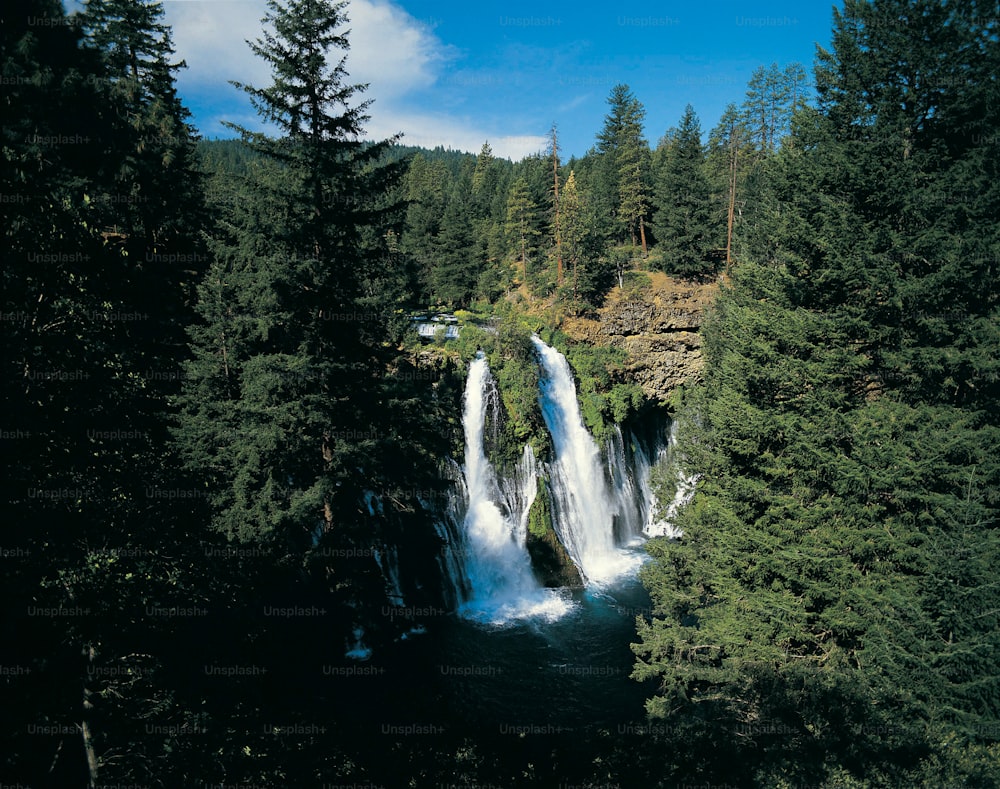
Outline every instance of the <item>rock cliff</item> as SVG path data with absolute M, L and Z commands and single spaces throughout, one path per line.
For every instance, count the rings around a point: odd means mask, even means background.
M 574 339 L 600 345 L 621 346 L 628 354 L 627 371 L 651 399 L 666 401 L 678 386 L 699 380 L 703 364 L 700 329 L 707 309 L 714 300 L 719 290 L 719 282 L 699 283 L 676 279 L 658 272 L 647 272 L 649 285 L 624 289 L 614 288 L 596 319 L 568 319 L 562 328 Z

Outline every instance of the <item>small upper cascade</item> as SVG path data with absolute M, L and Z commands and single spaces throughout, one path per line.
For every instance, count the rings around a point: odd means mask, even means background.
M 678 424 L 675 420 L 671 426 L 670 435 L 667 451 L 671 466 L 676 478 L 676 487 L 674 497 L 666 507 L 662 518 L 658 519 L 647 524 L 644 532 L 650 537 L 667 537 L 675 539 L 682 537 L 684 533 L 674 525 L 674 521 L 681 510 L 693 499 L 700 476 L 696 474 L 688 474 L 682 468 L 676 456 L 677 434 Z
M 666 444 L 658 434 L 654 445 L 647 450 L 635 435 L 623 432 L 620 426 L 616 425 L 605 451 L 609 476 L 616 513 L 616 537 L 624 544 L 636 544 L 644 541 L 653 522 L 658 502 L 650 483 L 650 470 L 666 456 Z

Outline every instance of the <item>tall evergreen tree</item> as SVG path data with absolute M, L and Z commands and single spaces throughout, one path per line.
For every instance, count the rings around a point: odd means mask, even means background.
M 699 493 L 681 519 L 682 540 L 652 547 L 658 562 L 645 572 L 660 615 L 640 628 L 636 677 L 658 677 L 662 685 L 648 706 L 656 716 L 700 706 L 700 718 L 721 725 L 781 725 L 775 764 L 758 781 L 818 782 L 867 778 L 891 784 L 951 782 L 982 786 L 996 782 L 997 591 L 987 567 L 1000 559 L 997 531 L 997 374 L 987 348 L 999 348 L 996 267 L 983 263 L 981 244 L 996 245 L 997 188 L 978 179 L 997 166 L 996 151 L 974 143 L 972 133 L 996 120 L 997 19 L 966 16 L 957 6 L 899 0 L 849 1 L 835 19 L 833 51 L 821 53 L 817 77 L 819 109 L 793 118 L 793 139 L 771 160 L 767 206 L 705 333 L 709 361 L 703 393 L 685 420 L 682 443 L 689 465 L 703 474 Z M 828 756 L 825 766 L 807 758 L 817 750 Z
M 647 251 L 647 245 L 645 228 L 646 218 L 649 209 L 644 180 L 644 160 L 648 152 L 643 139 L 634 137 L 619 153 L 620 191 L 619 216 L 628 229 L 632 246 L 640 245 L 644 255 Z
M 595 172 L 592 186 L 595 214 L 601 222 L 608 223 L 606 233 L 609 239 L 618 242 L 630 239 L 634 245 L 644 238 L 647 203 L 649 152 L 643 133 L 644 108 L 626 84 L 617 84 L 607 99 L 610 109 L 597 138 Z
M 102 84 L 107 109 L 113 113 L 119 134 L 107 141 L 106 156 L 115 184 L 130 191 L 108 195 L 104 205 L 106 224 L 118 229 L 127 238 L 143 241 L 152 255 L 178 237 L 197 224 L 194 217 L 201 210 L 200 185 L 194 162 L 194 132 L 188 121 L 190 115 L 177 96 L 174 73 L 186 64 L 173 61 L 174 52 L 170 32 L 163 20 L 163 5 L 155 0 L 88 0 L 82 17 L 89 44 L 100 54 L 106 65 L 108 77 Z
M 432 270 L 436 262 L 436 247 L 435 240 L 440 230 L 452 177 L 442 161 L 428 161 L 421 152 L 413 157 L 405 180 L 407 207 L 406 219 L 401 241 L 402 251 L 412 260 L 414 269 L 412 277 L 414 291 L 420 294 L 425 303 L 430 297 Z
M 435 240 L 435 262 L 431 271 L 431 292 L 435 302 L 452 307 L 469 305 L 474 294 L 479 273 L 476 263 L 476 248 L 470 221 L 467 199 L 460 187 L 454 190 L 442 217 L 439 233 Z
M 206 478 L 216 528 L 236 539 L 277 540 L 291 547 L 308 545 L 313 534 L 351 526 L 338 520 L 334 513 L 351 511 L 366 482 L 358 476 L 372 450 L 375 431 L 359 393 L 371 389 L 373 352 L 384 333 L 383 315 L 362 303 L 364 269 L 384 263 L 385 251 L 367 241 L 368 228 L 383 226 L 392 210 L 378 206 L 397 171 L 375 166 L 391 141 L 367 145 L 360 140 L 367 103 L 351 104 L 361 87 L 346 84 L 345 58 L 331 62 L 329 57 L 349 47 L 343 32 L 344 4 L 331 5 L 320 0 L 294 0 L 286 5 L 271 1 L 264 25 L 274 27 L 250 47 L 272 67 L 272 84 L 264 89 L 242 85 L 260 114 L 282 132 L 281 138 L 239 128 L 245 142 L 266 157 L 249 185 L 250 198 L 237 215 L 202 288 L 202 324 L 192 331 L 195 359 L 189 367 L 177 440 L 192 470 Z
M 692 106 L 688 104 L 676 134 L 670 144 L 657 179 L 655 200 L 656 210 L 653 226 L 667 271 L 687 276 L 703 274 L 713 269 L 712 251 L 717 248 L 712 202 L 712 191 L 707 175 L 699 122 Z
M 794 62 L 782 69 L 775 63 L 755 69 L 748 83 L 746 94 L 742 107 L 743 123 L 747 130 L 747 144 L 761 155 L 772 155 L 778 148 L 783 138 L 791 130 L 791 117 L 805 106 L 807 97 L 806 74 L 801 64 Z
M 706 168 L 713 195 L 713 222 L 719 228 L 714 237 L 725 240 L 722 245 L 726 253 L 726 268 L 731 267 L 734 232 L 744 204 L 743 187 L 745 164 L 745 158 L 741 153 L 741 147 L 747 143 L 748 135 L 741 121 L 735 104 L 729 104 L 716 127 L 710 132 L 706 157 Z
M 4 411 L 21 436 L 11 447 L 19 459 L 8 474 L 3 504 L 4 522 L 17 525 L 5 541 L 21 559 L 6 564 L 4 598 L 15 613 L 4 641 L 17 651 L 0 660 L 32 667 L 34 687 L 14 688 L 14 704 L 29 726 L 60 719 L 75 736 L 53 740 L 12 733 L 3 774 L 30 784 L 95 785 L 114 776 L 115 750 L 134 727 L 127 716 L 143 708 L 150 722 L 171 714 L 181 718 L 168 689 L 148 681 L 160 668 L 160 656 L 141 655 L 137 645 L 176 635 L 178 625 L 144 616 L 144 607 L 190 597 L 191 555 L 201 553 L 174 507 L 157 494 L 178 488 L 173 461 L 163 445 L 166 426 L 164 402 L 176 384 L 176 332 L 186 308 L 177 261 L 146 261 L 147 239 L 169 242 L 171 254 L 194 247 L 199 228 L 188 198 L 197 188 L 197 178 L 181 188 L 170 162 L 141 154 L 137 129 L 149 116 L 121 113 L 109 99 L 120 79 L 112 53 L 125 41 L 158 37 L 155 15 L 134 17 L 95 43 L 89 26 L 66 17 L 61 4 L 30 0 L 5 14 L 0 40 L 5 105 L 0 173 L 5 250 L 3 301 L 4 321 Z M 147 98 L 172 93 L 172 67 L 164 61 L 155 72 L 137 67 L 131 89 Z M 164 123 L 180 122 L 186 114 L 179 104 L 157 108 Z M 70 617 L 25 617 L 31 606 L 76 612 Z M 141 664 L 148 680 L 140 683 L 121 678 Z M 182 150 L 193 143 L 182 122 L 175 143 Z M 140 221 L 139 193 L 153 207 L 146 213 L 156 224 Z
M 552 229 L 557 270 L 557 277 L 556 282 L 559 287 L 563 284 L 563 257 L 561 225 L 562 221 L 559 192 L 560 188 L 560 164 L 557 125 L 553 123 L 549 136 L 549 145 L 552 162 L 553 183 L 551 193 L 552 208 L 551 212 L 552 220 L 551 225 Z
M 512 184 L 508 197 L 505 227 L 509 241 L 520 258 L 523 284 L 528 287 L 528 265 L 529 253 L 534 245 L 534 239 L 541 234 L 537 227 L 538 217 L 538 208 L 531 196 L 527 182 L 524 178 L 520 178 Z
M 589 155 L 579 160 L 572 159 L 563 167 L 565 180 L 560 179 L 560 221 L 564 270 L 564 284 L 558 287 L 556 266 L 551 266 L 546 286 L 557 289 L 561 301 L 573 304 L 573 310 L 599 306 L 614 280 L 607 249 L 608 238 L 595 206 L 594 183 L 602 180 L 595 176 L 596 159 Z M 551 160 L 541 172 L 540 176 L 551 178 Z M 532 191 L 536 204 L 544 199 L 536 188 Z M 573 185 L 569 185 L 569 175 L 573 177 Z M 576 170 L 576 165 L 580 166 L 584 174 Z M 539 179 L 539 184 L 544 190 L 544 182 Z
M 469 251 L 480 269 L 476 289 L 483 295 L 495 291 L 503 277 L 501 273 L 501 260 L 504 255 L 504 226 L 505 213 L 497 213 L 506 194 L 504 174 L 500 163 L 493 154 L 490 145 L 486 141 L 477 157 L 471 180 L 471 193 L 467 198 L 472 221 L 471 233 L 472 247 Z
M 497 175 L 494 155 L 488 141 L 483 144 L 476 161 L 475 169 L 473 173 L 471 186 L 473 195 L 482 195 L 488 199 L 496 188 Z M 488 208 L 488 203 L 484 203 L 484 207 Z

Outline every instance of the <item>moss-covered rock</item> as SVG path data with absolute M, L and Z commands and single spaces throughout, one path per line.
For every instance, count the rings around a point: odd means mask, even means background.
M 539 369 L 531 337 L 531 329 L 510 313 L 499 322 L 491 345 L 487 353 L 491 371 L 497 383 L 502 403 L 503 418 L 497 434 L 496 446 L 491 448 L 490 458 L 498 469 L 510 466 L 519 460 L 525 444 L 530 444 L 537 457 L 544 459 L 551 455 L 551 441 L 542 416 L 538 398 L 539 386 Z
M 551 498 L 546 481 L 539 477 L 537 493 L 529 512 L 527 547 L 534 571 L 545 587 L 581 587 L 583 584 L 581 576 L 565 548 L 559 540 L 553 526 Z

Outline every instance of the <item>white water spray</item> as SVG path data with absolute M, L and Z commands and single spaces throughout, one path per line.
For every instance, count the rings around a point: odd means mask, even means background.
M 542 366 L 540 401 L 543 417 L 551 434 L 555 450 L 555 460 L 551 467 L 550 481 L 554 502 L 554 521 L 557 534 L 584 578 L 585 582 L 603 584 L 634 568 L 643 558 L 616 547 L 614 532 L 614 516 L 616 511 L 602 465 L 600 450 L 583 423 L 576 395 L 575 383 L 568 362 L 560 352 L 533 336 Z
M 654 522 L 650 520 L 644 531 L 650 537 L 659 537 L 664 536 L 675 539 L 683 536 L 683 531 L 674 525 L 674 521 L 680 511 L 693 499 L 700 476 L 696 474 L 688 474 L 684 472 L 676 455 L 677 435 L 678 422 L 672 422 L 667 452 L 673 471 L 676 476 L 676 490 L 673 498 L 666 508 L 662 517 Z M 659 508 L 655 501 L 653 511 Z
M 617 424 L 605 450 L 616 515 L 616 538 L 624 544 L 637 545 L 644 542 L 654 521 L 658 503 L 650 481 L 651 468 L 665 459 L 667 452 L 666 447 L 655 441 L 649 452 L 634 434 L 625 434 Z
M 527 447 L 513 488 L 509 481 L 504 490 L 497 484 L 496 475 L 485 454 L 483 434 L 488 407 L 498 408 L 496 389 L 485 358 L 481 354 L 470 365 L 464 400 L 463 424 L 465 437 L 465 455 L 464 476 L 468 504 L 463 523 L 465 560 L 464 566 L 470 592 L 467 599 L 459 608 L 459 613 L 470 618 L 497 624 L 513 619 L 530 617 L 557 618 L 568 610 L 570 604 L 556 591 L 542 588 L 532 572 L 529 555 L 525 546 L 525 530 L 528 512 L 536 492 L 535 464 L 533 455 Z

